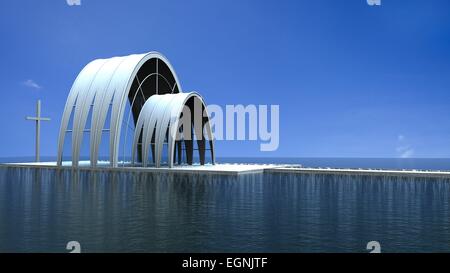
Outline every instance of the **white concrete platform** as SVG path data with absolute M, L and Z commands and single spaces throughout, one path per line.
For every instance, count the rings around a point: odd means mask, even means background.
M 262 173 L 267 169 L 289 166 L 285 164 L 230 164 L 226 163 L 222 164 L 188 165 L 175 166 L 174 168 L 162 167 L 158 168 L 154 167 L 135 167 L 125 164 L 124 166 L 120 166 L 116 168 L 109 167 L 108 163 L 101 164 L 97 167 L 91 168 L 88 161 L 84 161 L 75 169 L 97 171 L 122 171 L 145 172 L 156 172 L 179 173 L 188 173 L 193 174 L 197 173 L 212 174 L 239 174 L 258 173 Z M 63 167 L 58 167 L 55 162 L 29 162 L 25 163 L 6 163 L 0 164 L 1 165 L 12 167 L 30 167 L 48 169 L 73 169 L 70 165 L 70 163 L 63 163 Z
M 8 163 L 2 163 L 0 166 L 16 167 L 21 168 L 60 169 L 100 171 L 129 171 L 134 172 L 175 173 L 198 174 L 217 174 L 234 175 L 254 173 L 259 173 L 286 174 L 290 173 L 307 174 L 321 174 L 354 175 L 396 176 L 411 177 L 444 178 L 450 178 L 450 171 L 414 170 L 395 170 L 373 169 L 329 168 L 306 168 L 299 165 L 287 164 L 231 164 L 227 163 L 211 165 L 212 164 L 200 165 L 189 165 L 175 166 L 174 168 L 162 167 L 158 168 L 154 167 L 135 167 L 128 165 L 120 166 L 116 168 L 111 168 L 106 162 L 100 163 L 98 167 L 91 168 L 88 161 L 83 161 L 78 168 L 72 168 L 69 163 L 64 163 L 62 167 L 58 167 L 55 162 L 48 162 Z

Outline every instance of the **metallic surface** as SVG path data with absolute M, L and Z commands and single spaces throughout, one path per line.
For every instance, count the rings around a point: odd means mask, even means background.
M 182 92 L 178 79 L 172 67 L 166 58 L 158 52 L 149 53 L 95 60 L 86 65 L 77 77 L 68 96 L 62 118 L 58 141 L 57 165 L 62 165 L 64 144 L 67 132 L 72 132 L 71 147 L 72 166 L 77 166 L 80 159 L 80 151 L 84 132 L 90 132 L 89 151 L 91 166 L 97 166 L 102 132 L 109 131 L 109 160 L 112 167 L 118 167 L 118 152 L 124 114 L 128 102 L 135 122 L 144 102 L 154 94 L 158 94 L 162 88 L 160 82 L 166 82 L 168 87 L 161 93 L 175 93 Z M 156 76 L 156 88 L 143 88 L 142 83 L 151 76 Z M 90 113 L 92 113 L 90 129 L 85 127 Z M 142 97 L 139 105 L 134 103 L 138 96 L 138 91 Z M 110 111 L 109 128 L 105 128 L 106 119 Z M 155 60 L 155 69 L 146 67 L 153 64 L 151 60 Z M 159 73 L 160 67 L 165 68 L 163 72 Z M 70 125 L 71 115 L 73 121 L 71 130 Z M 125 126 L 129 126 L 129 115 Z M 143 80 L 139 81 L 139 75 Z
M 152 156 L 155 166 L 160 168 L 161 162 L 163 147 L 166 142 L 168 146 L 167 153 L 167 163 L 169 167 L 173 167 L 176 143 L 179 143 L 179 150 L 181 147 L 182 140 L 186 146 L 186 157 L 192 159 L 193 153 L 193 149 L 188 149 L 188 143 L 192 143 L 193 139 L 189 137 L 190 142 L 185 141 L 186 136 L 192 137 L 191 129 L 182 139 L 181 134 L 187 132 L 180 132 L 180 115 L 184 114 L 183 110 L 189 100 L 196 102 L 201 108 L 199 112 L 191 107 L 190 111 L 189 123 L 192 124 L 192 121 L 197 120 L 194 124 L 194 129 L 197 139 L 200 161 L 203 166 L 204 162 L 206 146 L 205 143 L 208 139 L 210 146 L 212 163 L 215 163 L 214 154 L 213 137 L 205 104 L 202 97 L 198 93 L 193 92 L 189 93 L 170 94 L 160 95 L 154 95 L 146 101 L 139 116 L 134 134 L 132 150 L 132 164 L 136 164 L 136 157 L 139 151 L 138 147 L 142 144 L 142 166 L 147 167 L 150 147 L 155 147 Z M 192 160 L 188 160 L 188 164 L 192 164 Z M 180 149 L 178 154 L 180 163 Z
M 39 100 L 37 101 L 36 110 L 36 116 L 34 117 L 26 117 L 26 120 L 30 120 L 35 121 L 36 125 L 36 141 L 35 145 L 36 145 L 35 149 L 36 149 L 35 153 L 35 158 L 36 162 L 39 162 L 40 160 L 40 131 L 41 121 L 50 121 L 50 118 L 45 118 L 41 117 L 41 101 Z

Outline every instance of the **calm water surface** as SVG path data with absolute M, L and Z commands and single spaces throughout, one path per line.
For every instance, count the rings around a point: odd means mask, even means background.
M 0 252 L 67 252 L 65 248 L 68 241 L 80 241 L 83 252 L 366 252 L 367 241 L 378 240 L 384 252 L 450 252 L 450 180 L 436 179 L 371 176 L 304 175 L 294 174 L 222 176 L 208 175 L 140 174 L 124 172 L 102 172 L 58 170 L 40 170 L 0 167 Z

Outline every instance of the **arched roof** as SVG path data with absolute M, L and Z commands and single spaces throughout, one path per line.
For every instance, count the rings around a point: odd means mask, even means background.
M 120 136 L 127 101 L 131 102 L 131 110 L 136 120 L 145 101 L 153 94 L 182 92 L 181 87 L 175 72 L 166 58 L 158 52 L 149 52 L 149 53 L 95 60 L 86 65 L 77 77 L 69 93 L 62 118 L 58 141 L 58 152 L 57 161 L 58 165 L 62 165 L 63 149 L 66 133 L 71 130 L 72 134 L 71 142 L 72 156 L 72 166 L 78 166 L 80 155 L 80 150 L 84 130 L 90 130 L 90 159 L 92 167 L 97 164 L 101 136 L 105 126 L 106 118 L 110 109 L 111 117 L 109 127 L 109 139 L 110 163 L 114 168 L 118 163 L 118 152 Z M 91 107 L 92 109 L 91 128 L 85 128 Z M 73 116 L 73 124 L 71 129 L 68 128 L 71 116 Z M 143 88 L 143 84 L 153 87 L 151 88 Z M 151 78 L 156 78 L 153 84 Z M 140 100 L 140 104 L 136 102 Z
M 164 142 L 167 134 L 168 147 L 167 152 L 168 163 L 169 167 L 173 167 L 173 161 L 175 145 L 175 141 L 181 139 L 181 134 L 179 131 L 181 113 L 185 114 L 184 109 L 188 101 L 192 99 L 199 104 L 201 108 L 194 111 L 190 110 L 189 123 L 191 122 L 191 115 L 197 115 L 197 117 L 192 117 L 192 121 L 196 119 L 202 123 L 194 125 L 194 129 L 198 140 L 202 143 L 201 148 L 199 148 L 200 157 L 204 157 L 205 151 L 205 143 L 208 139 L 210 146 L 212 163 L 214 163 L 214 154 L 213 137 L 209 121 L 209 118 L 203 98 L 196 92 L 159 95 L 154 95 L 147 100 L 143 107 L 138 119 L 133 140 L 132 153 L 132 162 L 134 165 L 138 148 L 138 144 L 141 140 L 142 165 L 146 167 L 150 146 L 154 138 L 155 152 L 154 159 L 156 167 L 160 167 Z M 206 117 L 207 122 L 203 122 Z M 206 130 L 206 136 L 203 134 Z

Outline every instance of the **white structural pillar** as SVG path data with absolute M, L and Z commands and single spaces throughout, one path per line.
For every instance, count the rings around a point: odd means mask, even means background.
M 37 102 L 36 117 L 26 117 L 26 120 L 31 120 L 35 121 L 36 125 L 36 162 L 39 162 L 40 160 L 40 125 L 41 121 L 50 121 L 50 118 L 45 118 L 41 117 L 41 102 L 39 99 Z

